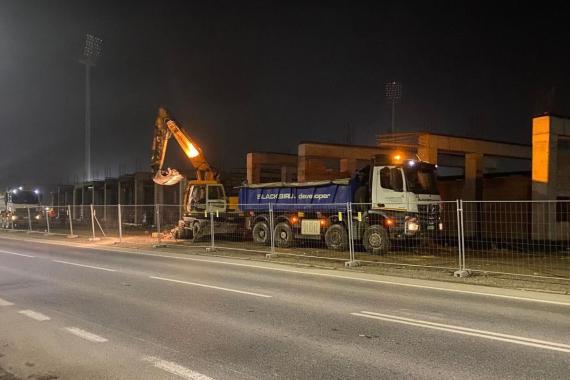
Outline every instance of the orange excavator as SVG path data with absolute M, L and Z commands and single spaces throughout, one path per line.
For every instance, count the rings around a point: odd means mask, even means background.
M 160 185 L 174 185 L 180 182 L 183 178 L 178 170 L 170 168 L 165 169 L 163 168 L 168 142 L 173 136 L 188 158 L 192 165 L 196 170 L 196 181 L 192 182 L 215 183 L 219 183 L 219 175 L 216 169 L 210 166 L 205 157 L 200 147 L 191 139 L 186 131 L 178 126 L 174 120 L 170 118 L 168 111 L 164 107 L 160 107 L 156 118 L 152 148 L 151 166 L 153 171 L 153 181 Z

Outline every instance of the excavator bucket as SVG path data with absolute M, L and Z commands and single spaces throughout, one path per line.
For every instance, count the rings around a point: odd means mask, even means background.
M 175 169 L 168 168 L 167 170 L 159 170 L 155 175 L 153 179 L 154 182 L 160 185 L 174 185 L 180 182 L 184 177 Z

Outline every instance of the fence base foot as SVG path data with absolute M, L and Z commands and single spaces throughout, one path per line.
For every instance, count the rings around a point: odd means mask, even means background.
M 279 257 L 279 254 L 277 253 L 268 253 L 270 254 L 266 254 L 266 258 L 268 259 L 277 258 Z
M 206 250 L 206 252 L 215 252 L 216 250 L 216 248 L 214 247 L 207 247 Z
M 65 236 L 68 238 L 78 238 L 78 235 L 70 235 L 72 234 Z
M 101 239 L 97 237 L 93 238 L 90 238 L 87 240 L 92 241 L 100 241 Z
M 465 278 L 471 276 L 471 271 L 467 270 L 458 270 L 454 272 L 454 277 L 463 278 Z
M 161 243 L 156 243 L 158 244 L 153 244 L 153 246 L 151 247 L 156 248 L 166 248 L 167 246 L 167 244 Z
M 361 266 L 361 262 L 357 260 L 351 260 L 353 261 L 349 261 L 345 262 L 345 267 L 349 267 L 349 268 Z
M 55 235 L 52 233 L 45 233 L 42 235 L 47 236 Z

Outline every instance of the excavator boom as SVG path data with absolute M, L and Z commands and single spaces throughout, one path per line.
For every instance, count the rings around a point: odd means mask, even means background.
M 158 184 L 163 185 L 174 185 L 181 181 L 184 177 L 175 169 L 168 168 L 163 170 L 163 166 L 169 139 L 173 136 L 190 161 L 192 165 L 196 170 L 196 176 L 198 181 L 218 181 L 218 172 L 208 164 L 201 149 L 188 135 L 184 130 L 177 125 L 175 121 L 170 118 L 166 109 L 160 106 L 155 125 L 155 129 L 154 133 L 152 162 L 151 166 L 153 170 L 153 181 Z

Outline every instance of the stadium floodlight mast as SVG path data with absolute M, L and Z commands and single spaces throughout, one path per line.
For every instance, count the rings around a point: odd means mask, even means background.
M 90 96 L 91 89 L 90 78 L 90 68 L 96 65 L 97 60 L 101 56 L 102 46 L 102 39 L 90 34 L 86 34 L 85 43 L 82 57 L 79 61 L 85 65 L 86 74 L 85 79 L 85 171 L 86 181 L 92 180 L 91 157 L 91 114 L 90 105 L 91 101 Z
M 402 96 L 402 87 L 400 82 L 394 81 L 390 81 L 385 84 L 385 96 L 391 104 L 391 132 L 395 134 L 396 128 L 395 123 L 396 105 L 400 100 Z

